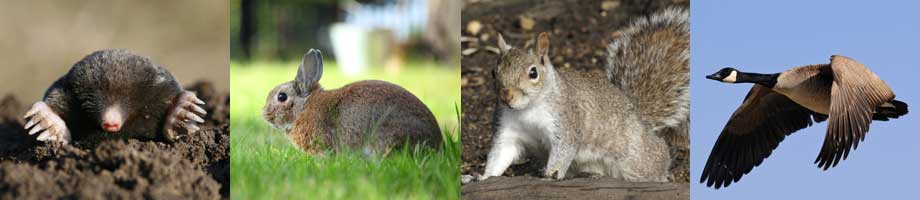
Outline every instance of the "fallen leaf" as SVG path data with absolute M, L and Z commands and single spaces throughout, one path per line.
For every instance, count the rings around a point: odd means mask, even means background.
M 473 54 L 477 52 L 479 50 L 476 48 L 470 48 L 462 50 L 461 54 L 464 56 L 468 56 Z
M 499 48 L 492 46 L 484 46 L 486 47 L 482 47 L 486 50 L 496 54 L 500 54 L 501 50 Z
M 620 4 L 620 2 L 618 1 L 605 1 L 601 3 L 601 8 L 604 10 L 609 10 L 617 8 Z
M 461 42 L 477 42 L 477 38 L 473 37 L 461 36 L 460 39 Z
M 523 16 L 519 16 L 519 19 L 520 25 L 523 30 L 532 30 L 534 27 L 536 23 L 534 19 L 521 15 Z
M 476 35 L 482 30 L 483 26 L 479 21 L 473 20 L 469 22 L 468 23 L 466 27 L 467 32 L 473 35 Z

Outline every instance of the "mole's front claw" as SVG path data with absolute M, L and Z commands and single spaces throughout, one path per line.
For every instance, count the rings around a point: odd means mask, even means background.
M 39 133 L 37 140 L 42 141 L 60 142 L 66 144 L 71 140 L 71 135 L 63 119 L 60 118 L 45 102 L 39 101 L 34 104 L 23 118 L 29 120 L 24 127 L 32 135 Z
M 172 140 L 177 139 L 181 132 L 190 133 L 197 132 L 201 128 L 196 124 L 205 122 L 203 118 L 207 113 L 200 105 L 204 105 L 206 103 L 201 100 L 193 93 L 188 91 L 184 91 L 174 99 L 173 106 L 170 110 L 165 121 L 164 128 L 164 133 L 167 140 Z

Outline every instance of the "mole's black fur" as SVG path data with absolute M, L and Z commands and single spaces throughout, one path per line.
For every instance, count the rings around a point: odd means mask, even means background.
M 183 90 L 175 79 L 166 69 L 151 62 L 149 58 L 134 54 L 126 50 L 116 50 L 98 50 L 74 64 L 70 71 L 54 83 L 46 92 L 43 100 L 64 120 L 75 139 L 90 137 L 120 137 L 153 139 L 160 138 L 164 129 L 164 123 L 173 101 Z M 114 134 L 107 134 L 101 129 L 103 111 L 110 106 L 119 106 L 123 112 L 124 121 L 121 129 Z

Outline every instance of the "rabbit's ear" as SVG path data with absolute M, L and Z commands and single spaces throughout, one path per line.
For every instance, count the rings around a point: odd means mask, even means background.
M 501 34 L 500 32 L 498 35 L 498 44 L 500 51 L 501 54 L 503 55 L 508 53 L 513 47 L 506 43 Z
M 295 78 L 294 86 L 295 92 L 299 96 L 304 96 L 308 95 L 310 88 L 317 84 L 321 77 L 323 68 L 322 54 L 320 50 L 310 49 L 304 56 L 299 67 L 297 75 Z

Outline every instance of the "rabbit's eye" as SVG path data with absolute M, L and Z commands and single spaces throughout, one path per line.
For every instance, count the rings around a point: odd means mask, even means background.
M 284 102 L 286 101 L 288 97 L 286 93 L 278 93 L 277 98 L 278 101 L 280 102 Z
M 528 75 L 531 80 L 536 80 L 538 78 L 538 74 L 535 66 L 531 66 L 529 69 Z

